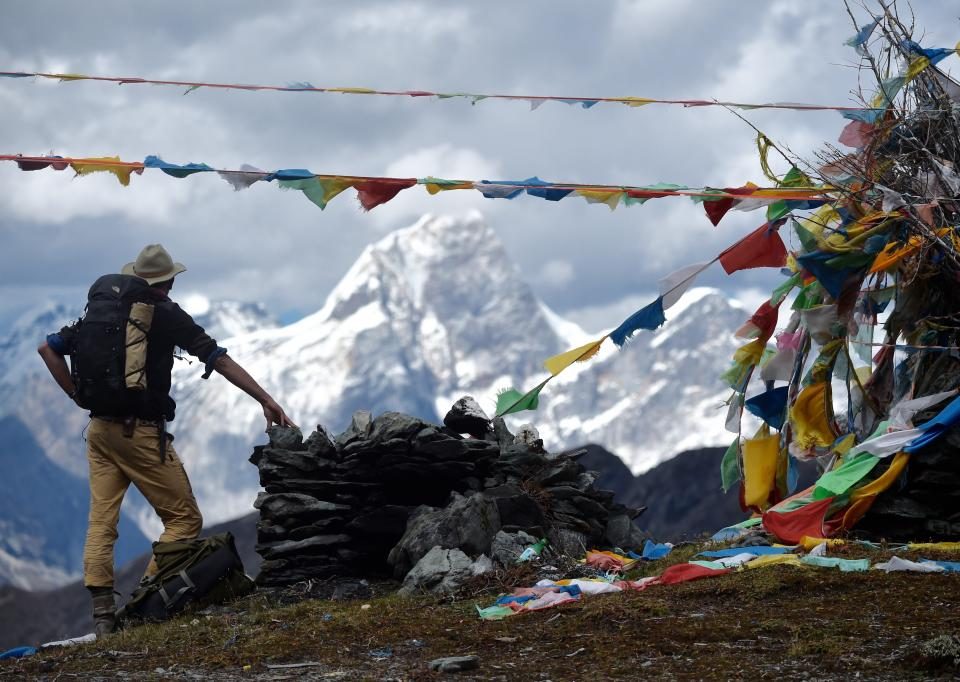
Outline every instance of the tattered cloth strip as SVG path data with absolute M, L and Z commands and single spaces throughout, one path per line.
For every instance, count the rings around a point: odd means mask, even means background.
M 218 171 L 218 175 L 225 180 L 237 191 L 249 188 L 253 184 L 261 180 L 268 174 L 265 171 L 249 164 L 242 164 L 239 171 Z
M 115 83 L 120 85 L 147 84 L 188 88 L 184 94 L 202 88 L 249 91 L 304 92 L 339 94 L 395 96 L 419 98 L 430 97 L 441 99 L 465 98 L 475 104 L 485 99 L 520 101 L 528 102 L 532 111 L 547 101 L 580 106 L 586 110 L 599 103 L 616 103 L 635 108 L 650 104 L 665 104 L 692 107 L 720 106 L 750 110 L 757 109 L 781 109 L 801 111 L 847 111 L 860 109 L 847 105 L 826 105 L 785 102 L 761 103 L 748 103 L 702 99 L 662 99 L 630 96 L 618 97 L 577 97 L 553 95 L 515 95 L 468 93 L 464 92 L 446 93 L 423 90 L 381 90 L 362 87 L 317 87 L 307 82 L 293 83 L 284 86 L 274 85 L 251 85 L 189 80 L 165 80 L 134 77 L 98 76 L 42 72 L 0 71 L 0 77 L 19 78 L 33 77 L 56 80 L 61 82 L 94 81 Z

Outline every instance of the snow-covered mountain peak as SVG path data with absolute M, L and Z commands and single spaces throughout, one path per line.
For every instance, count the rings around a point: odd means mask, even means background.
M 278 324 L 277 319 L 262 303 L 254 302 L 228 301 L 208 301 L 202 310 L 193 312 L 185 304 L 183 308 L 192 315 L 197 323 L 204 328 L 209 335 L 218 340 L 224 340 L 248 334 L 259 330 L 275 328 Z

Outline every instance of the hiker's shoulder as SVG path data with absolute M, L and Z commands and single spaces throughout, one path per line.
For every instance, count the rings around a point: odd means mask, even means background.
M 195 324 L 193 317 L 177 303 L 166 296 L 153 300 L 154 310 L 154 319 L 161 323 L 175 324 L 179 325 L 190 324 Z

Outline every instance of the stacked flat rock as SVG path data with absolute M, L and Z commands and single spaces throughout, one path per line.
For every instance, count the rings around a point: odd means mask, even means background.
M 333 439 L 321 426 L 305 440 L 296 428 L 271 428 L 269 445 L 258 446 L 249 460 L 258 467 L 263 491 L 254 503 L 260 514 L 257 550 L 264 560 L 257 582 L 263 585 L 278 585 L 331 576 L 377 577 L 392 574 L 401 579 L 434 547 L 458 549 L 475 558 L 483 553 L 505 563 L 510 558 L 497 556 L 495 538 L 503 546 L 505 533 L 548 538 L 555 549 L 579 556 L 588 545 L 638 546 L 643 538 L 631 520 L 640 512 L 613 503 L 613 493 L 592 488 L 595 478 L 570 456 L 549 457 L 539 442 L 516 442 L 501 420 L 488 420 L 469 403 L 444 420 L 455 427 L 433 425 L 411 416 L 389 412 L 372 419 L 368 412 L 356 412 L 348 430 Z

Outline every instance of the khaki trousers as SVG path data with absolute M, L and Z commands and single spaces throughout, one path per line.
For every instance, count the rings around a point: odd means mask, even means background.
M 84 552 L 84 582 L 87 587 L 111 587 L 114 579 L 114 547 L 118 534 L 117 529 L 122 500 L 131 482 L 140 491 L 159 516 L 164 526 L 160 541 L 168 541 L 192 539 L 198 536 L 202 527 L 202 518 L 182 463 L 171 444 L 167 443 L 165 459 L 161 464 L 157 426 L 137 424 L 131 438 L 123 435 L 124 424 L 93 418 L 87 432 L 87 456 L 89 465 L 90 505 L 88 528 Z M 146 573 L 150 575 L 158 571 L 152 559 Z

